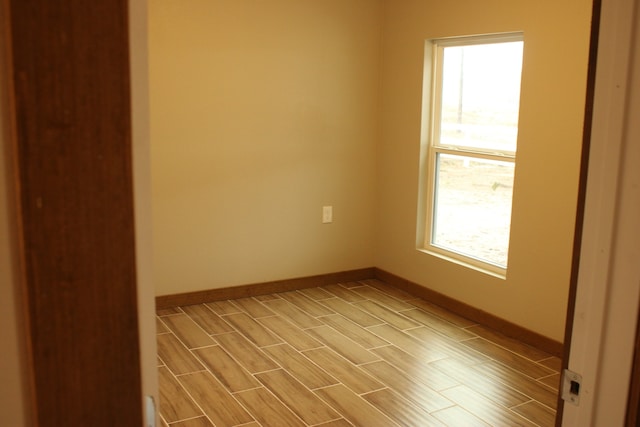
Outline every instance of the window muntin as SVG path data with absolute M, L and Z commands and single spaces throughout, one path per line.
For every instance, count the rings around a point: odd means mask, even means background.
M 501 35 L 497 36 L 449 39 L 433 41 L 432 78 L 431 128 L 428 155 L 428 195 L 427 222 L 424 248 L 428 250 L 503 275 L 507 266 L 517 138 L 523 40 L 521 35 Z

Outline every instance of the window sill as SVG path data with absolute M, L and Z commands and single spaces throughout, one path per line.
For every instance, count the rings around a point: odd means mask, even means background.
M 436 257 L 463 267 L 471 269 L 481 273 L 495 277 L 499 279 L 506 280 L 507 270 L 496 267 L 490 266 L 485 263 L 461 256 L 458 257 L 449 255 L 443 251 L 438 250 L 435 248 L 424 248 L 418 247 L 416 250 L 424 254 Z

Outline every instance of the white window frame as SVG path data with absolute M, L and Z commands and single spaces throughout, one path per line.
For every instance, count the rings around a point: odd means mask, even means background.
M 524 42 L 523 32 L 489 35 L 458 37 L 430 40 L 426 42 L 425 55 L 424 91 L 423 102 L 423 131 L 422 146 L 426 148 L 426 159 L 423 155 L 423 165 L 426 165 L 426 173 L 421 171 L 421 179 L 426 181 L 426 190 L 423 195 L 426 205 L 419 213 L 418 236 L 418 249 L 447 260 L 462 265 L 502 278 L 506 278 L 507 266 L 503 267 L 499 265 L 436 245 L 432 243 L 433 238 L 436 190 L 437 160 L 438 154 L 449 154 L 474 158 L 507 162 L 516 163 L 516 152 L 495 149 L 485 150 L 479 148 L 453 147 L 440 144 L 441 105 L 442 92 L 443 56 L 444 48 L 452 46 L 462 46 L 520 41 Z

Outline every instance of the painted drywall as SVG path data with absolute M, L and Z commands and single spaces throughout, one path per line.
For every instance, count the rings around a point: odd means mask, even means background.
M 555 340 L 562 341 L 567 304 L 575 220 L 585 94 L 591 7 L 589 0 L 507 2 L 496 0 L 477 2 L 465 0 L 441 1 L 395 0 L 385 2 L 383 31 L 381 117 L 382 130 L 378 154 L 379 166 L 377 171 L 376 266 Z M 525 39 L 517 158 L 507 279 L 502 279 L 417 251 L 416 244 L 420 158 L 421 138 L 421 113 L 424 46 L 426 40 L 443 37 L 507 32 L 523 31 Z
M 155 291 L 152 275 L 151 183 L 149 114 L 148 23 L 148 7 L 147 0 L 129 1 L 129 23 L 131 83 L 133 188 L 134 195 L 136 254 L 136 271 L 138 306 L 138 314 L 141 368 L 141 384 L 142 388 L 141 405 L 145 409 L 143 413 L 148 426 L 151 413 L 146 412 L 146 396 L 152 397 L 157 410 L 159 399 L 157 373 L 156 323 L 155 310 Z
M 374 259 L 375 157 L 378 134 L 380 21 L 381 2 L 368 0 L 334 0 L 312 1 L 288 0 L 150 0 L 149 5 L 150 27 L 150 91 L 151 109 L 152 205 L 154 240 L 154 279 L 157 296 L 372 267 Z M 333 205 L 334 223 L 321 224 L 323 205 Z
M 157 296 L 376 266 L 556 340 L 562 339 L 571 261 L 581 143 L 591 5 L 588 0 L 503 2 L 495 0 L 479 4 L 468 1 L 438 2 L 425 0 L 300 2 L 295 0 L 188 2 L 156 0 L 150 1 L 150 59 L 154 272 Z M 523 30 L 525 38 L 520 124 L 508 276 L 504 280 L 416 251 L 423 59 L 424 41 L 430 38 Z M 321 206 L 334 205 L 335 223 L 321 225 Z

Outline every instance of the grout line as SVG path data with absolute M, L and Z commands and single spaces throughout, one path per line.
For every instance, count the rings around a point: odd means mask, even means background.
M 539 403 L 534 399 L 530 398 L 528 401 L 522 402 L 518 404 L 514 405 L 510 407 L 509 408 L 509 409 L 513 409 L 518 408 L 525 405 L 529 404 L 533 402 L 535 402 Z M 527 397 L 529 397 L 528 395 Z
M 187 373 L 174 374 L 172 371 L 173 376 L 176 378 L 177 378 L 189 375 L 196 373 L 209 372 L 210 374 L 209 370 L 205 368 L 205 369 L 198 370 L 194 371 L 186 372 Z M 171 371 L 168 367 L 167 370 L 168 368 L 171 373 Z
M 501 345 L 489 339 L 480 336 L 478 337 L 472 338 L 460 341 L 462 343 L 473 340 L 483 340 L 515 355 L 516 356 L 541 367 L 550 371 L 549 375 L 544 375 L 538 378 L 532 377 L 526 373 L 519 370 L 513 369 L 535 380 L 557 373 L 554 370 L 535 361 L 522 354 Z M 487 354 L 480 352 L 489 358 L 493 358 Z M 501 363 L 503 363 L 496 359 L 492 359 Z
M 256 379 L 254 374 L 252 374 L 259 385 L 255 387 L 248 388 L 243 390 L 234 391 L 230 391 L 228 392 L 232 395 L 234 395 L 249 391 L 263 389 L 265 388 L 264 384 L 262 384 L 257 378 Z
M 197 350 L 204 349 L 212 347 L 220 346 L 219 345 L 217 342 L 213 342 L 212 344 L 204 346 L 189 348 L 186 349 L 192 352 L 193 352 Z M 209 336 L 212 338 L 214 337 Z

